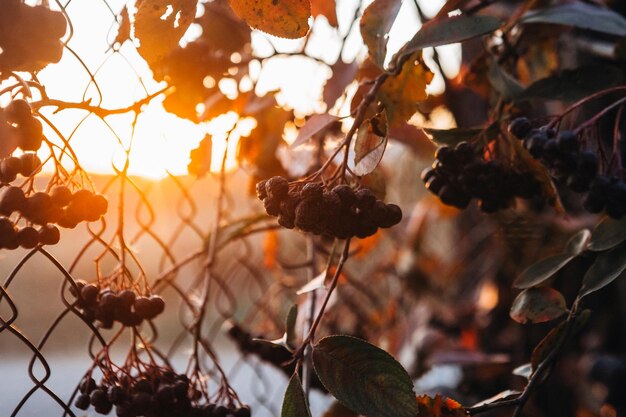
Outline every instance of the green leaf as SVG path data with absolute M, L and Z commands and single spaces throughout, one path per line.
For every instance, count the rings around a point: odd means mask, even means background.
M 624 81 L 624 75 L 622 70 L 614 66 L 608 65 L 592 64 L 569 70 L 564 70 L 559 73 L 539 80 L 533 83 L 524 90 L 517 98 L 517 100 L 536 99 L 571 101 L 576 101 L 596 92 L 613 86 L 618 85 Z
M 475 15 L 471 16 L 459 15 L 432 20 L 424 24 L 411 40 L 407 44 L 404 49 L 403 53 L 410 53 L 427 47 L 431 47 L 449 44 L 459 42 L 490 33 L 500 27 L 501 22 L 497 17 L 482 15 Z
M 593 251 L 602 251 L 610 249 L 618 245 L 626 240 L 626 217 L 618 220 L 607 217 L 596 226 L 592 233 L 589 249 Z
M 587 229 L 583 229 L 571 238 L 566 244 L 565 253 L 574 256 L 578 255 L 588 248 L 591 238 L 591 232 Z
M 567 312 L 565 299 L 561 293 L 549 287 L 538 287 L 536 288 L 529 288 L 520 293 L 513 302 L 510 312 L 511 318 L 517 322 L 523 324 L 529 321 L 533 323 L 540 323 L 552 320 L 561 316 Z
M 424 128 L 424 130 L 429 136 L 432 141 L 438 145 L 443 145 L 454 146 L 459 143 L 465 141 L 471 141 L 478 137 L 484 129 L 479 127 L 480 128 L 462 128 L 442 129 Z
M 298 374 L 294 373 L 290 379 L 284 396 L 281 413 L 281 417 L 311 417 L 310 411 Z
M 559 5 L 529 12 L 521 19 L 521 23 L 540 23 L 557 24 L 571 26 L 619 36 L 626 36 L 626 19 L 617 13 L 606 8 L 579 2 L 574 3 Z
M 330 336 L 321 340 L 313 349 L 313 362 L 315 370 L 320 380 L 330 393 L 347 407 L 360 414 L 370 417 L 415 417 L 418 412 L 418 408 L 412 382 L 406 371 L 393 357 L 383 350 L 365 341 L 349 336 Z
M 490 65 L 487 77 L 492 87 L 504 98 L 508 100 L 511 100 L 518 96 L 524 89 L 521 83 L 508 73 L 499 65 L 493 60 Z
M 323 415 L 322 417 L 359 417 L 358 414 L 351 410 L 346 407 L 339 402 L 338 401 L 334 401 L 329 408 Z
M 541 260 L 531 265 L 521 273 L 519 277 L 514 282 L 514 287 L 524 289 L 536 286 L 541 284 L 551 277 L 575 257 L 569 254 L 559 254 Z
M 360 29 L 363 40 L 368 49 L 371 60 L 381 68 L 383 68 L 387 50 L 388 35 L 402 4 L 401 0 L 375 0 L 364 10 L 360 23 Z
M 584 276 L 582 286 L 579 295 L 581 298 L 598 290 L 604 287 L 612 282 L 626 270 L 626 244 L 624 244 L 602 253 L 598 255 L 595 261 Z
M 370 120 L 359 127 L 354 147 L 355 148 L 354 161 L 355 164 L 354 173 L 359 176 L 364 176 L 374 171 L 380 162 L 384 154 L 387 143 L 386 127 L 384 122 L 378 122 L 383 125 L 382 130 L 377 128 L 375 123 L 377 119 L 373 119 L 370 123 Z M 383 133 L 383 136 L 378 135 Z
M 290 309 L 287 316 L 286 323 L 286 342 L 288 346 L 293 347 L 295 346 L 296 334 L 295 329 L 296 321 L 298 313 L 298 307 L 295 303 Z

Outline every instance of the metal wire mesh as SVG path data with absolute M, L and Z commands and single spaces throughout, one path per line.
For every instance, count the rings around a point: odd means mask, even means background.
M 272 228 L 254 213 L 246 196 L 228 191 L 243 189 L 247 180 L 246 174 L 221 172 L 200 180 L 170 175 L 159 182 L 129 175 L 128 165 L 132 152 L 133 131 L 128 135 L 118 132 L 109 121 L 111 115 L 97 112 L 107 104 L 107 87 L 99 81 L 107 78 L 134 79 L 134 84 L 122 88 L 141 90 L 148 100 L 157 90 L 149 88 L 123 48 L 110 48 L 99 62 L 87 58 L 74 45 L 74 40 L 86 35 L 90 17 L 110 22 L 110 35 L 117 33 L 123 2 L 104 1 L 90 2 L 55 1 L 50 7 L 63 12 L 69 24 L 69 31 L 64 40 L 65 58 L 72 61 L 73 70 L 84 74 L 82 102 L 86 108 L 67 133 L 56 123 L 66 110 L 53 114 L 42 109 L 38 114 L 53 133 L 50 161 L 74 167 L 70 174 L 71 180 L 86 187 L 92 186 L 109 197 L 109 214 L 97 222 L 64 231 L 59 246 L 3 252 L 1 268 L 4 278 L 0 287 L 0 372 L 4 387 L 0 393 L 0 415 L 79 415 L 83 413 L 72 405 L 82 378 L 102 360 L 103 350 L 113 363 L 122 363 L 130 344 L 140 356 L 153 355 L 150 359 L 183 373 L 190 357 L 196 355 L 195 365 L 208 379 L 208 389 L 213 395 L 226 385 L 229 395 L 234 396 L 225 380 L 233 381 L 259 416 L 277 414 L 276 373 L 259 364 L 257 360 L 240 354 L 223 336 L 222 327 L 229 320 L 245 320 L 249 323 L 263 323 L 268 333 L 277 333 L 283 312 L 276 308 L 278 298 L 288 299 L 283 282 L 271 280 L 262 264 L 262 256 L 256 248 L 262 244 L 258 233 Z M 102 329 L 85 319 L 72 292 L 78 280 L 95 281 L 107 283 L 125 282 L 128 286 L 161 294 L 167 301 L 166 313 L 152 323 L 144 323 L 140 332 Z M 84 171 L 72 149 L 93 118 L 107 126 L 109 137 L 92 140 L 114 140 L 125 158 L 113 175 L 91 175 Z M 107 73 L 111 60 L 125 61 L 127 74 Z M 45 188 L 52 174 L 41 173 L 37 177 L 34 188 Z M 203 320 L 200 336 L 188 330 L 199 320 Z M 27 83 L 40 81 L 35 74 Z M 65 82 L 74 84 L 78 80 L 65 78 Z M 219 251 L 210 251 L 217 244 Z

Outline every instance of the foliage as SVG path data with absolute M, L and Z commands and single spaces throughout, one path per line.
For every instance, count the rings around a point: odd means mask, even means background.
M 79 102 L 49 97 L 36 72 L 62 59 L 67 16 L 44 5 L 28 6 L 17 0 L 0 3 L 0 96 L 7 104 L 0 109 L 0 247 L 4 251 L 29 250 L 0 293 L 14 315 L 0 329 L 20 335 L 13 323 L 17 313 L 6 288 L 24 263 L 37 252 L 48 258 L 62 274 L 64 314 L 75 314 L 89 327 L 100 346 L 70 401 L 58 400 L 65 412 L 74 407 L 103 414 L 132 415 L 250 415 L 250 408 L 239 399 L 213 349 L 206 317 L 244 294 L 222 278 L 228 247 L 240 245 L 247 253 L 234 260 L 251 282 L 268 275 L 281 290 L 262 294 L 257 303 L 265 318 L 230 324 L 227 333 L 245 355 L 253 355 L 290 376 L 282 404 L 282 417 L 310 417 L 309 396 L 313 387 L 337 399 L 325 416 L 396 416 L 461 417 L 495 410 L 519 416 L 558 370 L 557 361 L 584 345 L 582 336 L 593 316 L 604 287 L 622 285 L 626 275 L 625 58 L 626 20 L 615 3 L 571 1 L 536 2 L 448 0 L 434 17 L 424 14 L 420 1 L 378 0 L 359 4 L 354 16 L 342 16 L 334 0 L 139 0 L 122 8 L 112 50 L 133 45 L 163 88 L 124 108 L 110 109 L 86 99 Z M 137 191 L 150 220 L 137 216 L 142 232 L 154 238 L 170 265 L 150 279 L 126 235 L 124 190 L 140 188 L 128 174 L 133 140 L 118 140 L 126 159 L 122 168 L 114 168 L 119 183 L 117 225 L 111 240 L 103 239 L 109 206 L 75 156 L 69 142 L 46 116 L 45 109 L 86 111 L 104 122 L 118 114 L 133 113 L 133 130 L 146 105 L 161 97 L 165 111 L 202 127 L 232 115 L 235 121 L 224 131 L 224 149 L 218 152 L 219 138 L 208 131 L 189 155 L 188 174 L 196 180 L 208 177 L 216 191 L 207 232 L 195 223 L 199 211 L 179 179 L 174 179 L 183 196 L 181 228 L 190 227 L 200 240 L 199 249 L 178 261 L 166 243 L 150 232 L 154 215 L 144 191 Z M 261 76 L 274 59 L 302 59 L 328 69 L 329 76 L 310 115 L 289 107 L 280 91 L 260 91 Z M 91 282 L 81 280 L 52 257 L 44 246 L 64 245 L 59 229 L 72 229 L 85 222 L 91 239 L 77 258 L 92 244 L 103 244 Z M 155 345 L 158 319 L 167 314 L 165 288 L 180 295 L 186 314 L 179 327 L 191 346 L 187 367 L 177 370 Z M 456 365 L 472 383 L 455 386 L 454 399 L 415 389 L 426 370 L 439 363 Z M 402 47 L 390 52 L 389 37 L 404 7 L 412 8 L 420 23 Z M 308 48 L 324 30 L 333 32 L 340 50 L 333 61 Z M 447 77 L 440 46 L 453 44 L 462 51 L 460 75 Z M 239 168 L 247 174 L 249 190 L 229 189 L 227 161 L 233 151 Z M 430 161 L 432 142 L 439 148 L 420 178 L 432 195 L 411 200 L 417 189 L 405 177 L 417 178 L 418 164 Z M 176 281 L 179 271 L 193 260 L 202 260 L 202 274 L 186 287 Z M 251 258 L 251 235 L 265 235 L 265 265 L 258 267 Z M 244 217 L 232 218 L 230 193 L 247 198 L 252 208 Z M 127 331 L 132 341 L 125 359 L 117 364 L 109 354 Z M 363 50 L 344 62 L 351 33 L 360 33 Z M 290 265 L 282 256 L 306 245 L 306 260 Z M 483 390 L 481 372 L 497 374 L 498 395 L 489 383 Z M 600 415 L 580 399 L 575 415 Z M 257 51 L 256 37 L 264 39 L 273 51 L 263 56 Z M 608 395 L 605 404 L 623 414 L 625 404 Z M 550 49 L 559 42 L 573 48 L 565 58 Z M 283 337 L 254 337 L 249 325 Z M 444 82 L 441 91 L 429 94 L 437 75 Z M 195 39 L 183 38 L 192 26 L 202 31 Z M 596 322 L 590 334 L 609 340 Z M 408 174 L 397 154 L 410 155 Z M 414 366 L 395 360 L 408 351 Z M 255 126 L 245 135 L 239 129 L 253 118 Z M 108 270 L 102 259 L 111 254 L 116 265 Z M 290 276 L 289 269 L 302 271 L 305 281 Z M 211 299 L 215 286 L 223 292 L 222 300 Z M 446 243 L 443 252 L 432 242 L 438 238 Z M 605 380 L 608 392 L 620 384 Z M 442 113 L 450 116 L 448 126 L 440 122 Z M 516 231 L 533 225 L 538 232 Z M 536 415 L 551 415 L 548 406 Z M 277 47 L 287 41 L 292 49 Z

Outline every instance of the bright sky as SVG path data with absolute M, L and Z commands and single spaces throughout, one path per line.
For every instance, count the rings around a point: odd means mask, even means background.
M 153 80 L 149 68 L 128 41 L 123 46 L 121 55 L 107 52 L 110 41 L 116 36 L 117 28 L 105 1 L 71 1 L 68 10 L 75 34 L 69 44 L 76 56 L 66 49 L 61 61 L 41 71 L 39 76 L 50 97 L 70 101 L 81 101 L 85 98 L 92 99 L 94 104 L 100 103 L 99 95 L 77 56 L 92 70 L 103 94 L 101 105 L 107 108 L 125 107 L 146 96 L 140 80 L 151 93 L 163 87 Z M 208 132 L 214 135 L 214 153 L 218 158 L 224 147 L 223 131 L 231 127 L 235 119 L 232 114 L 210 123 L 195 124 L 165 112 L 159 98 L 144 108 L 138 120 L 132 146 L 129 171 L 134 174 L 155 178 L 162 177 L 167 169 L 174 174 L 185 174 L 189 153 Z M 84 168 L 95 173 L 113 173 L 111 163 L 121 167 L 125 157 L 120 142 L 126 147 L 131 137 L 132 113 L 108 117 L 109 127 L 93 115 L 83 120 L 86 113 L 82 111 L 67 110 L 54 114 L 49 110 L 44 112 L 65 135 L 70 135 L 79 124 L 71 139 L 71 144 Z M 300 115 L 324 110 L 319 101 L 322 86 L 331 73 L 324 66 L 302 58 L 277 59 L 268 62 L 259 79 L 258 88 L 260 93 L 280 88 L 279 102 L 295 109 Z M 339 49 L 337 32 L 322 19 L 316 22 L 316 34 L 310 42 L 308 51 L 329 62 L 335 61 Z M 390 55 L 409 39 L 419 27 L 413 2 L 405 1 L 390 35 L 389 49 Z M 264 55 L 271 51 L 270 41 L 280 51 L 296 50 L 302 42 L 277 39 L 261 33 L 253 33 L 253 48 L 257 54 Z M 454 75 L 459 69 L 459 46 L 453 45 L 438 49 L 447 75 Z M 356 0 L 339 0 L 338 5 L 340 32 L 344 33 L 356 6 Z M 358 30 L 353 30 L 342 58 L 348 62 L 364 52 Z M 425 14 L 434 15 L 444 0 L 423 0 Z M 116 13 L 122 10 L 125 0 L 107 0 L 110 7 Z M 430 89 L 441 89 L 441 80 L 435 79 Z M 191 27 L 185 39 L 191 39 L 198 29 Z M 51 129 L 45 129 L 48 138 L 56 137 Z M 247 124 L 242 131 L 251 129 L 251 125 Z

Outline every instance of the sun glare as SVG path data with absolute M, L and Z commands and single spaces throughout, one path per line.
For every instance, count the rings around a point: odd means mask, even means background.
M 106 122 L 81 110 L 64 110 L 53 114 L 55 107 L 40 110 L 69 141 L 83 168 L 92 173 L 110 174 L 123 166 L 129 156 L 129 174 L 158 179 L 170 173 L 176 175 L 186 174 L 190 151 L 195 148 L 206 134 L 213 134 L 212 171 L 220 168 L 224 149 L 228 148 L 226 165 L 229 170 L 236 166 L 235 156 L 238 136 L 249 134 L 254 125 L 254 120 L 240 121 L 227 144 L 225 133 L 232 129 L 237 119 L 235 114 L 222 115 L 208 123 L 195 124 L 164 111 L 162 95 L 143 107 L 133 126 L 134 114 L 130 113 L 106 117 Z M 109 109 L 126 107 L 166 86 L 155 81 L 148 66 L 129 41 L 122 45 L 120 54 L 111 53 L 109 43 L 116 33 L 116 25 L 111 26 L 111 19 L 102 19 L 103 13 L 111 14 L 101 2 L 73 2 L 67 10 L 72 21 L 74 34 L 60 62 L 50 66 L 38 73 L 38 78 L 47 88 L 48 96 L 78 103 L 85 101 Z M 320 99 L 321 89 L 331 73 L 323 64 L 297 57 L 290 59 L 277 58 L 267 61 L 263 68 L 251 66 L 250 75 L 257 78 L 256 87 L 258 94 L 279 90 L 277 97 L 279 103 L 295 110 L 297 116 L 325 111 Z M 418 25 L 415 13 L 401 12 L 391 34 L 389 49 L 392 54 L 410 37 Z M 253 50 L 262 57 L 274 48 L 285 49 L 298 47 L 300 41 L 284 41 L 258 33 L 253 33 Z M 327 39 L 314 38 L 307 48 L 319 50 L 321 59 L 334 60 L 340 48 L 333 46 L 330 32 Z M 345 60 L 351 60 L 363 52 L 361 39 L 357 35 L 349 37 L 343 54 Z M 453 47 L 442 52 L 445 71 L 451 73 L 459 70 Z M 229 96 L 236 95 L 236 84 L 222 79 L 218 85 Z M 345 2 L 338 5 L 339 16 L 352 16 L 354 2 Z M 47 125 L 44 133 L 54 142 L 60 143 L 56 132 Z M 192 26 L 183 39 L 183 43 L 198 35 L 196 26 Z M 125 3 L 121 0 L 108 1 L 112 10 L 120 10 Z M 244 79 L 239 88 L 253 88 L 249 78 Z M 205 84 L 214 85 L 217 80 L 207 79 Z M 437 90 L 437 85 L 431 85 L 430 90 Z M 94 83 L 86 67 L 93 73 Z M 353 56 L 346 57 L 346 50 Z

